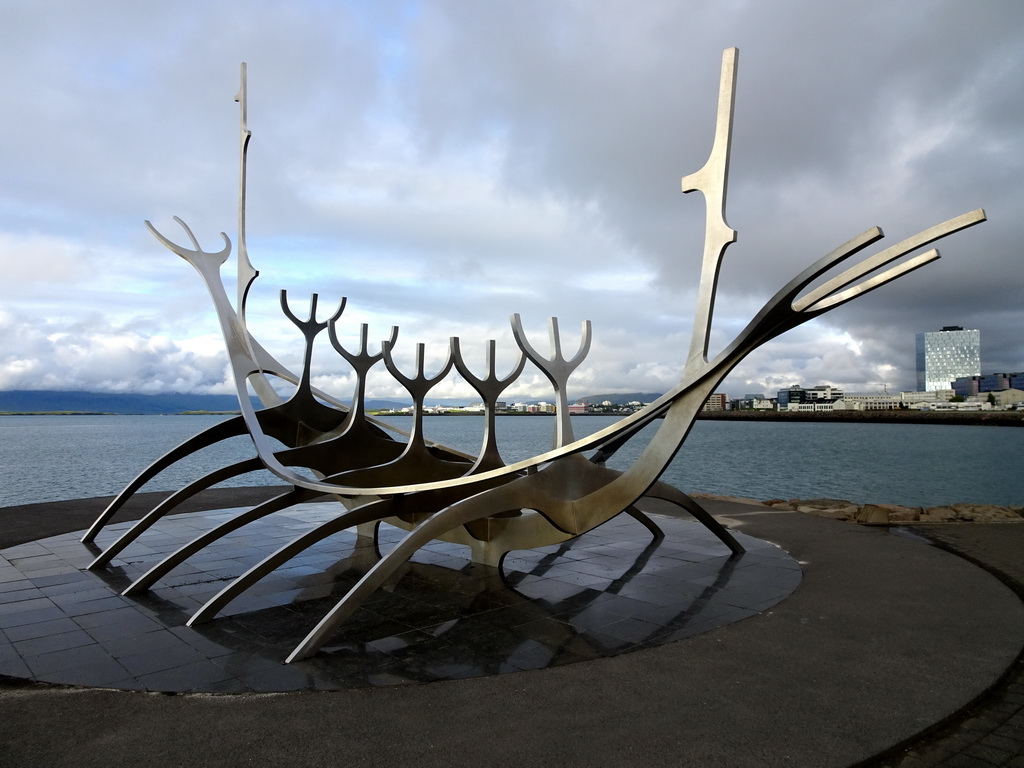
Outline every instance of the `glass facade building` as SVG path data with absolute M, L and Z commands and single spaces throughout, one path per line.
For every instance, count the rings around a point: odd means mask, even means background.
M 980 330 L 966 330 L 958 326 L 946 326 L 941 331 L 920 333 L 916 335 L 916 357 L 917 387 L 918 391 L 950 390 L 953 381 L 963 377 L 980 376 L 981 365 L 980 352 Z

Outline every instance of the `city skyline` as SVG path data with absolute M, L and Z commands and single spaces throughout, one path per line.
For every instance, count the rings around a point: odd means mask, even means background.
M 874 224 L 884 228 L 882 247 L 968 210 L 985 207 L 990 221 L 942 241 L 940 262 L 776 340 L 749 357 L 722 385 L 727 392 L 773 391 L 797 382 L 834 384 L 850 392 L 914 388 L 914 332 L 954 322 L 983 332 L 985 370 L 1024 369 L 1024 310 L 1019 303 L 1024 106 L 1011 97 L 1024 79 L 1024 6 L 1001 4 L 850 2 L 717 5 L 607 2 L 598 14 L 583 5 L 527 2 L 485 9 L 457 2 L 258 6 L 215 0 L 188 14 L 153 5 L 16 2 L 0 13 L 0 108 L 12 118 L 0 125 L 0 267 L 0 389 L 229 393 L 223 345 L 202 285 L 191 270 L 152 239 L 142 221 L 176 238 L 175 214 L 190 223 L 201 243 L 219 248 L 222 229 L 235 240 L 239 62 L 248 61 L 250 149 L 248 247 L 260 276 L 249 301 L 253 330 L 287 365 L 300 367 L 299 335 L 278 309 L 277 290 L 286 287 L 298 313 L 313 290 L 326 311 L 348 296 L 342 331 L 351 340 L 366 321 L 373 341 L 401 326 L 396 354 L 408 369 L 416 342 L 426 343 L 428 368 L 443 356 L 449 336 L 460 335 L 469 363 L 482 369 L 486 340 L 498 340 L 499 368 L 512 365 L 508 315 L 519 311 L 532 337 L 545 339 L 549 315 L 559 316 L 565 346 L 574 348 L 581 320 L 593 320 L 593 351 L 569 384 L 573 392 L 666 391 L 679 380 L 689 337 L 703 236 L 704 200 L 680 194 L 679 179 L 699 169 L 711 146 L 721 50 L 740 47 L 728 218 L 740 235 L 724 259 L 711 351 L 720 349 L 783 282 L 828 251 Z M 346 398 L 352 385 L 345 366 L 324 344 L 315 357 L 317 386 Z M 550 389 L 539 374 L 526 376 L 509 397 L 544 399 Z M 372 397 L 403 397 L 400 385 L 381 374 L 371 381 Z M 452 377 L 435 394 L 440 398 L 473 396 Z

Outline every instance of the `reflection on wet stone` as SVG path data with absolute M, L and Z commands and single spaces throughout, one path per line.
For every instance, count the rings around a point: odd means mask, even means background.
M 184 626 L 191 613 L 224 584 L 302 528 L 311 527 L 335 511 L 333 505 L 309 504 L 266 518 L 212 545 L 166 576 L 150 592 L 126 598 L 118 593 L 165 554 L 232 515 L 232 510 L 168 517 L 131 546 L 105 570 L 85 571 L 93 548 L 69 534 L 4 550 L 0 558 L 0 674 L 42 681 L 141 690 L 222 692 L 320 690 L 419 683 L 517 672 L 597 659 L 684 639 L 766 610 L 796 589 L 802 572 L 794 560 L 771 544 L 737 534 L 748 552 L 735 557 L 700 524 L 674 518 L 658 518 L 667 538 L 652 543 L 649 532 L 625 514 L 598 530 L 561 545 L 509 554 L 500 569 L 469 562 L 464 547 L 438 542 L 417 554 L 386 587 L 366 601 L 316 658 L 290 665 L 281 663 L 298 638 L 309 632 L 328 608 L 377 561 L 377 554 L 354 534 L 333 535 L 263 581 L 231 605 L 231 613 L 195 627 Z M 380 547 L 385 552 L 398 542 L 404 531 L 383 527 Z M 112 541 L 127 525 L 110 527 L 103 535 Z

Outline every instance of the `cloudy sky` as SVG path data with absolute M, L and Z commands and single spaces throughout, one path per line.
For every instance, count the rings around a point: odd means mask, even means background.
M 859 392 L 914 388 L 914 333 L 950 325 L 981 329 L 983 372 L 1024 370 L 1024 97 L 1024 2 L 613 1 L 421 2 L 77 2 L 0 0 L 0 389 L 76 389 L 112 392 L 231 392 L 216 321 L 198 275 L 146 232 L 146 218 L 173 240 L 185 241 L 176 214 L 214 251 L 223 231 L 236 240 L 239 63 L 248 62 L 250 144 L 248 250 L 260 274 L 248 304 L 253 333 L 285 363 L 299 366 L 298 336 L 278 308 L 277 291 L 286 287 L 300 315 L 310 292 L 320 293 L 322 315 L 347 295 L 340 335 L 354 347 L 362 321 L 377 341 L 400 325 L 396 356 L 410 372 L 416 342 L 426 343 L 429 373 L 457 334 L 471 366 L 482 369 L 486 339 L 497 339 L 500 367 L 512 364 L 508 315 L 518 311 L 537 346 L 547 349 L 547 317 L 558 315 L 566 349 L 576 349 L 581 320 L 593 320 L 593 350 L 571 383 L 571 394 L 665 390 L 678 381 L 687 350 L 703 239 L 704 201 L 680 192 L 680 178 L 701 168 L 711 147 L 722 49 L 740 48 L 727 220 L 740 234 L 724 261 L 711 351 L 726 345 L 773 292 L 806 265 L 872 224 L 883 227 L 889 244 L 973 208 L 985 207 L 990 221 L 940 242 L 942 260 L 777 340 L 751 355 L 721 387 L 732 396 L 826 382 Z M 324 344 L 314 361 L 319 385 L 347 397 L 351 379 L 344 363 Z M 550 392 L 530 368 L 511 395 L 542 398 Z M 438 397 L 472 396 L 453 376 L 431 393 Z M 378 375 L 372 395 L 401 396 L 399 385 Z

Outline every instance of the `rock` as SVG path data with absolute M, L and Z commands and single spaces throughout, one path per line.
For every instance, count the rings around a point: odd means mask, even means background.
M 1024 519 L 1021 508 L 995 505 L 977 504 L 954 504 L 946 506 L 927 508 L 921 516 L 921 522 L 981 522 L 1004 521 L 1019 521 Z
M 918 507 L 909 507 L 893 504 L 879 504 L 878 507 L 887 513 L 889 521 L 894 523 L 911 522 L 919 521 L 922 513 L 922 508 Z
M 980 504 L 956 504 L 924 508 L 887 504 L 868 504 L 861 506 L 849 501 L 838 499 L 821 498 L 806 500 L 792 499 L 787 501 L 779 499 L 766 500 L 763 505 L 778 509 L 785 509 L 832 519 L 856 522 L 867 525 L 881 525 L 919 522 L 930 523 L 1013 521 L 1024 522 L 1024 507 L 1015 507 Z
M 881 525 L 895 523 L 918 522 L 921 518 L 922 508 L 909 507 L 893 504 L 867 504 L 862 506 L 856 518 L 857 523 L 869 525 Z
M 817 498 L 806 500 L 790 500 L 790 503 L 795 503 L 804 506 L 820 508 L 835 508 L 847 506 L 858 506 L 848 500 L 827 498 Z
M 856 517 L 856 522 L 866 525 L 888 525 L 890 521 L 889 512 L 880 505 L 870 504 L 866 504 L 861 508 Z
M 799 500 L 789 500 L 789 501 L 777 499 L 774 499 L 764 502 L 764 505 L 776 509 L 794 511 L 796 511 L 797 505 L 800 503 Z
M 860 510 L 860 506 L 846 500 L 830 499 L 814 499 L 801 501 L 795 500 L 790 502 L 797 511 L 837 520 L 851 520 L 856 518 Z
M 957 514 L 956 510 L 949 506 L 941 506 L 937 507 L 931 507 L 924 509 L 920 517 L 920 522 L 954 522 L 957 518 Z
M 968 521 L 979 521 L 1018 520 L 1022 517 L 1014 508 L 994 505 L 972 504 L 953 504 L 952 509 L 956 511 L 957 519 Z

